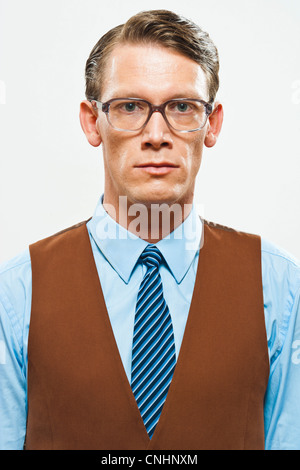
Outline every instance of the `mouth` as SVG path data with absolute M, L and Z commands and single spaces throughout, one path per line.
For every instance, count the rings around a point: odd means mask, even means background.
M 179 167 L 179 166 L 174 164 L 174 163 L 163 161 L 165 162 L 151 162 L 143 163 L 139 165 L 136 165 L 135 168 L 137 168 L 149 174 L 156 175 L 164 175 L 169 173 L 173 171 Z

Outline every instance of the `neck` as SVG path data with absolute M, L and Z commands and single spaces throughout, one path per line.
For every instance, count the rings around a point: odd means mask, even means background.
M 119 196 L 117 203 L 113 204 L 107 201 L 104 194 L 103 206 L 107 213 L 120 225 L 133 234 L 149 243 L 155 243 L 164 238 L 177 228 L 187 218 L 191 211 L 192 207 L 192 203 L 146 203 L 131 203 L 126 196 Z

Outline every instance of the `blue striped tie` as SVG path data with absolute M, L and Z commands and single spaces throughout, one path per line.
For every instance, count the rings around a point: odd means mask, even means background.
M 176 362 L 174 336 L 171 318 L 168 307 L 164 299 L 161 278 L 159 271 L 159 266 L 162 260 L 162 255 L 156 246 L 148 245 L 141 255 L 141 260 L 147 266 L 147 271 L 142 281 L 138 292 L 135 319 L 133 340 L 132 357 L 131 386 L 148 434 L 151 439 L 160 416 L 172 378 Z

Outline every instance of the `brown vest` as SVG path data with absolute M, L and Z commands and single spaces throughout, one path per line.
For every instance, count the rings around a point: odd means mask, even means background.
M 178 450 L 225 449 L 264 449 L 263 405 L 269 370 L 262 290 L 260 238 L 205 222 L 204 227 L 204 245 L 200 252 L 196 281 L 187 323 L 179 356 L 168 395 L 152 440 L 149 439 L 124 370 L 107 312 L 85 222 L 30 246 L 33 281 L 32 306 L 28 351 L 28 413 L 26 449 Z

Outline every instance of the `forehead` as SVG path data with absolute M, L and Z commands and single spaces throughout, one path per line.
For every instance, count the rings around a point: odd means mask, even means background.
M 165 100 L 177 97 L 183 97 L 208 99 L 207 79 L 205 74 L 200 65 L 191 59 L 171 49 L 155 45 L 127 45 L 119 45 L 114 48 L 108 59 L 106 64 L 102 92 L 102 101 L 117 97 L 127 97 L 125 96 L 138 97 L 161 102 Z

